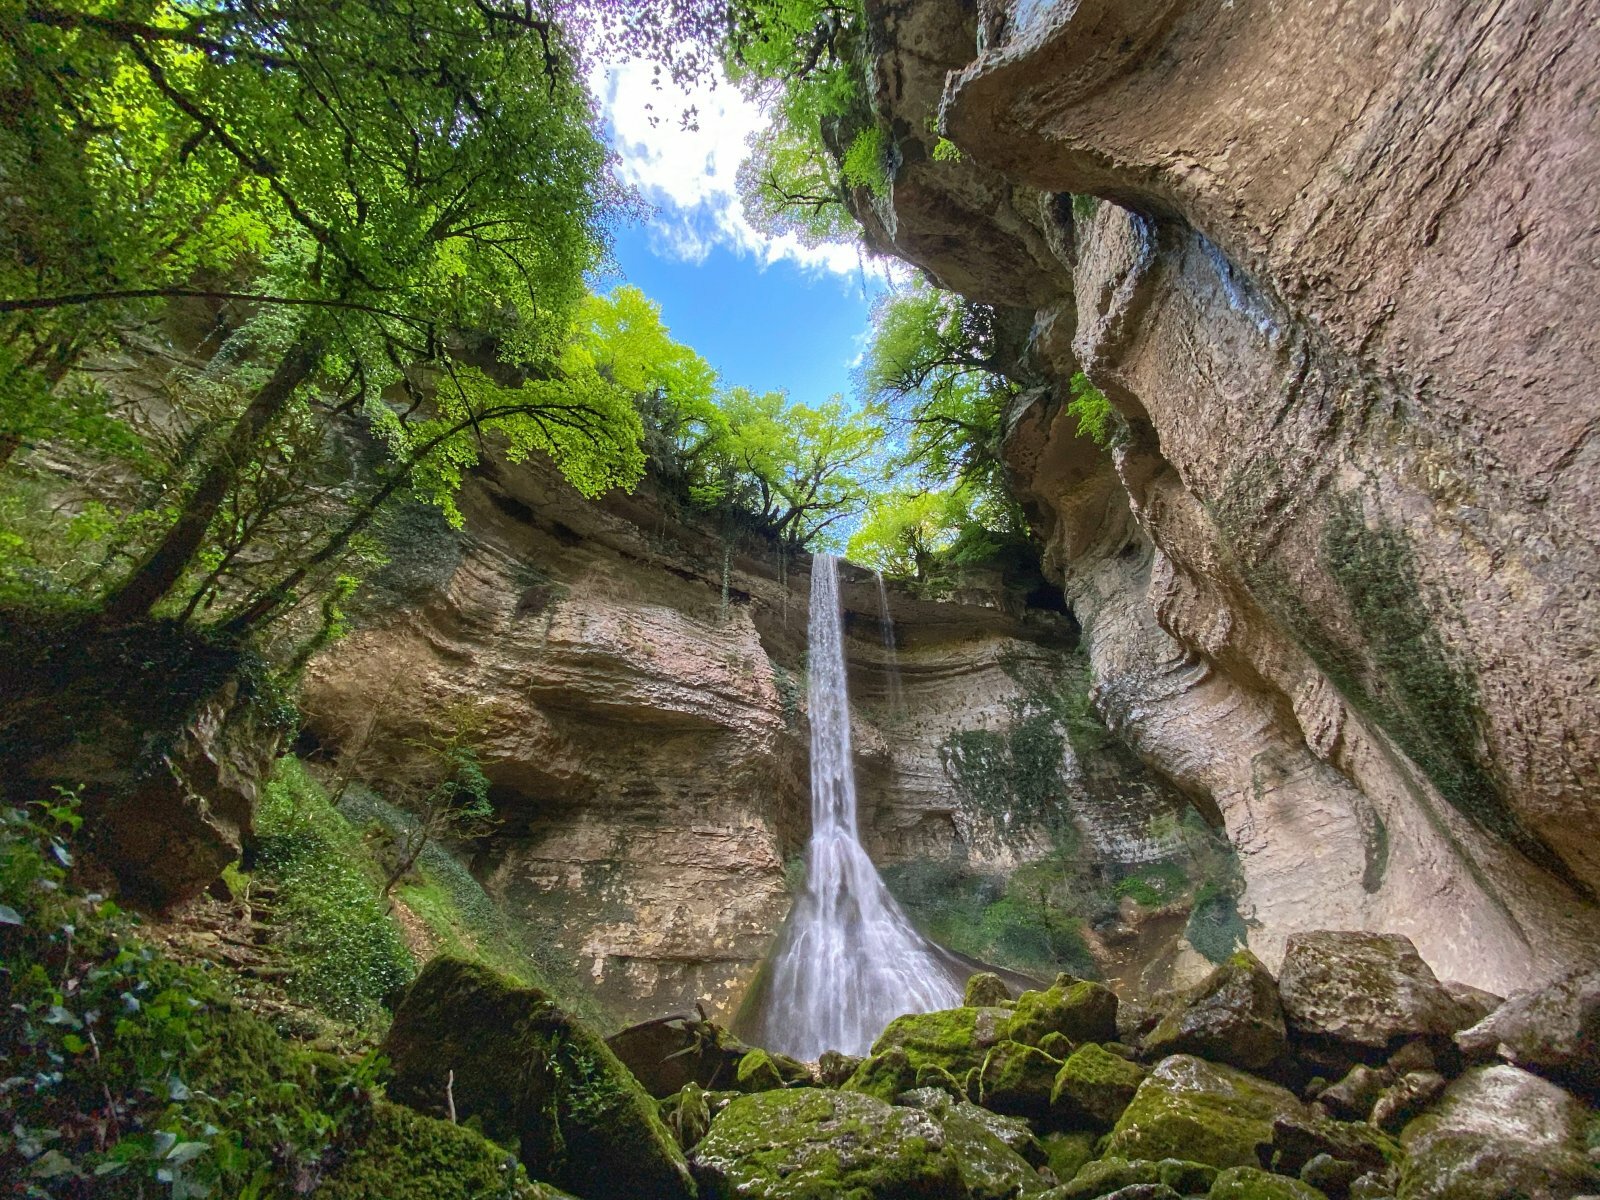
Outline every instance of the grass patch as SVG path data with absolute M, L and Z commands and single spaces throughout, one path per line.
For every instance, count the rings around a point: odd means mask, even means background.
M 297 758 L 281 758 L 264 792 L 257 816 L 258 844 L 256 870 L 277 885 L 276 920 L 292 972 L 285 981 L 286 991 L 334 1018 L 359 1027 L 378 1017 L 385 999 L 415 976 L 415 964 L 379 892 L 383 880 L 358 831 L 329 803 L 326 793 Z
M 423 922 L 441 952 L 485 965 L 525 986 L 537 987 L 555 996 L 566 1010 L 598 1026 L 606 1028 L 615 1023 L 576 976 L 571 963 L 531 937 L 507 917 L 474 876 L 446 846 L 431 841 L 424 846 L 411 875 L 396 888 L 397 897 Z M 382 840 L 390 843 L 404 838 L 414 824 L 414 817 L 365 788 L 352 785 L 339 807 L 350 828 L 381 831 Z

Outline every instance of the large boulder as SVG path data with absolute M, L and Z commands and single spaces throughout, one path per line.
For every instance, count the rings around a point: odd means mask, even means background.
M 1117 1019 L 1118 999 L 1115 993 L 1102 984 L 1079 980 L 1062 973 L 1049 988 L 1039 991 L 1025 991 L 1018 998 L 1004 1034 L 1008 1039 L 1036 1046 L 1049 1034 L 1058 1033 L 1075 1045 L 1087 1042 L 1105 1043 L 1118 1040 Z
M 991 972 L 979 972 L 969 976 L 965 984 L 964 1003 L 966 1007 L 991 1007 L 1006 1006 L 1011 1003 L 1010 989 L 998 975 Z
M 1526 1200 L 1563 1200 L 1600 1188 L 1600 1174 L 1585 1153 L 1585 1128 L 1589 1115 L 1584 1105 L 1558 1086 L 1514 1066 L 1499 1064 L 1470 1070 L 1452 1083 L 1437 1106 L 1407 1125 L 1400 1140 L 1407 1153 L 1399 1192 L 1403 1200 L 1499 1200 L 1514 1196 Z
M 730 1103 L 714 1120 L 710 1131 L 692 1153 L 693 1170 L 705 1200 L 831 1200 L 844 1196 L 862 1200 L 965 1200 L 967 1193 L 955 1156 L 950 1153 L 945 1133 L 938 1120 L 917 1108 L 892 1106 L 867 1095 L 819 1089 L 793 1089 L 746 1095 Z
M 691 1083 L 704 1089 L 731 1088 L 740 1061 L 751 1049 L 724 1028 L 698 1015 L 681 1014 L 633 1025 L 607 1039 L 607 1045 L 651 1095 L 660 1099 L 672 1096 Z
M 981 1067 L 990 1048 L 1010 1036 L 1007 1030 L 1012 1018 L 1011 1009 L 999 1007 L 964 1007 L 902 1016 L 890 1023 L 871 1049 L 875 1056 L 896 1048 L 903 1050 L 912 1067 L 937 1066 L 959 1078 L 972 1069 Z
M 1188 1159 L 1220 1167 L 1259 1165 L 1259 1149 L 1272 1145 L 1274 1121 L 1281 1116 L 1302 1116 L 1305 1107 L 1287 1090 L 1231 1068 L 1186 1055 L 1176 1055 L 1160 1061 L 1146 1078 L 1113 1129 L 1106 1154 L 1126 1159 Z
M 1469 1059 L 1481 1060 L 1497 1054 L 1518 1066 L 1594 1095 L 1600 1094 L 1600 972 L 1594 971 L 1570 976 L 1541 989 L 1517 993 L 1485 1019 L 1458 1034 L 1455 1042 Z
M 1447 1038 L 1463 1025 L 1466 1012 L 1437 979 L 1406 936 L 1360 932 L 1316 932 L 1291 935 L 1277 985 L 1290 1033 L 1315 1045 L 1343 1048 L 1356 1053 L 1381 1053 L 1401 1041 L 1417 1037 Z
M 1087 1043 L 1072 1054 L 1062 1066 L 1055 1079 L 1051 1099 L 1052 1114 L 1059 1120 L 1068 1124 L 1106 1130 L 1114 1125 L 1132 1100 L 1147 1073 L 1144 1068 L 1106 1050 L 1098 1044 Z
M 599 1037 L 559 1009 L 543 991 L 518 985 L 476 964 L 441 956 L 428 963 L 402 999 L 383 1047 L 395 1073 L 389 1092 L 393 1099 L 430 1115 L 445 1116 L 451 1106 L 461 1119 L 475 1118 L 493 1140 L 516 1145 L 529 1172 L 587 1200 L 630 1200 L 645 1195 L 670 1200 L 687 1200 L 695 1191 L 684 1157 L 649 1096 Z
M 1217 1178 L 1208 1194 L 1208 1200 L 1326 1200 L 1325 1194 L 1316 1188 L 1298 1180 L 1251 1167 L 1234 1167 L 1222 1172 Z
M 983 1107 L 1003 1114 L 1039 1119 L 1050 1113 L 1054 1082 L 1064 1063 L 1038 1049 L 1018 1042 L 1006 1041 L 998 1044 L 990 1050 L 977 1077 L 977 1101 Z
M 1204 1164 L 1171 1159 L 1155 1161 L 1141 1159 L 1132 1161 L 1112 1156 L 1085 1165 L 1071 1180 L 1048 1194 L 1050 1200 L 1098 1200 L 1105 1197 L 1142 1194 L 1132 1189 L 1160 1188 L 1173 1195 L 1205 1194 L 1218 1175 L 1217 1168 Z
M 1151 1058 L 1183 1052 L 1252 1071 L 1266 1067 L 1285 1052 L 1287 1041 L 1285 1021 L 1276 983 L 1263 964 L 1249 951 L 1240 951 L 1176 1001 L 1145 1039 L 1142 1047 Z

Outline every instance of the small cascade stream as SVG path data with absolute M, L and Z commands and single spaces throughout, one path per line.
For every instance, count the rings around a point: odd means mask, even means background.
M 916 932 L 889 893 L 859 841 L 837 560 L 821 553 L 813 561 L 809 624 L 808 692 L 811 733 L 812 830 L 806 858 L 806 884 L 789 917 L 767 970 L 756 1036 L 761 1044 L 807 1061 L 828 1049 L 863 1055 L 887 1023 L 898 1015 L 958 1006 L 962 995 L 948 963 L 938 950 Z
M 886 659 L 885 669 L 887 682 L 886 695 L 888 710 L 891 716 L 898 717 L 903 713 L 903 695 L 898 660 L 895 630 L 886 585 L 881 572 L 874 572 L 879 596 L 880 631 Z

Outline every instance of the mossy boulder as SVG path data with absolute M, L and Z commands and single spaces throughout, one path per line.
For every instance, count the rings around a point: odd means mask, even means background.
M 1008 987 L 998 975 L 990 972 L 980 972 L 972 975 L 966 981 L 964 997 L 964 1005 L 968 1007 L 986 1007 L 1009 1006 L 1012 998 Z
M 1012 1010 L 996 1007 L 963 1007 L 954 1009 L 901 1016 L 889 1024 L 872 1049 L 874 1056 L 894 1048 L 902 1049 L 913 1067 L 928 1065 L 940 1067 L 959 1079 L 971 1069 L 981 1067 L 989 1049 L 1009 1036 L 1006 1031 L 1012 1018 Z
M 1304 1107 L 1289 1091 L 1235 1069 L 1183 1054 L 1164 1058 L 1149 1074 L 1116 1124 L 1108 1146 L 1108 1155 L 1129 1159 L 1181 1158 L 1221 1167 L 1260 1165 L 1259 1149 L 1271 1146 L 1276 1117 L 1304 1115 Z
M 1371 1171 L 1382 1172 L 1402 1157 L 1400 1147 L 1391 1138 L 1369 1124 L 1338 1121 L 1308 1114 L 1304 1116 L 1279 1116 L 1274 1123 L 1271 1158 L 1263 1160 L 1280 1174 L 1299 1175 L 1306 1165 L 1320 1155 L 1356 1166 L 1355 1176 Z
M 742 1092 L 751 1093 L 778 1089 L 786 1086 L 776 1066 L 767 1052 L 761 1049 L 750 1051 L 740 1059 L 736 1072 L 736 1087 Z
M 1026 991 L 1019 998 L 1002 1034 L 1007 1039 L 1037 1046 L 1048 1034 L 1058 1033 L 1075 1045 L 1087 1042 L 1103 1043 L 1117 1040 L 1117 996 L 1102 984 L 1078 980 L 1062 974 L 1051 987 L 1042 991 Z
M 689 1150 L 705 1136 L 715 1115 L 732 1099 L 741 1094 L 733 1091 L 708 1091 L 691 1082 L 685 1085 L 677 1094 L 657 1102 L 658 1113 L 682 1149 Z
M 790 1089 L 743 1096 L 729 1104 L 713 1121 L 711 1130 L 690 1158 L 704 1200 L 966 1200 L 966 1189 L 942 1127 L 931 1115 L 914 1108 L 892 1106 L 866 1094 L 818 1089 Z
M 1406 937 L 1398 935 L 1326 931 L 1292 935 L 1289 940 L 1277 987 L 1290 1034 L 1312 1046 L 1346 1049 L 1357 1055 L 1385 1051 L 1405 1040 L 1420 1037 L 1448 1038 L 1469 1019 L 1468 1011 L 1449 994 Z
M 659 1099 L 675 1095 L 690 1082 L 707 1089 L 732 1087 L 738 1064 L 750 1048 L 726 1029 L 697 1015 L 682 1014 L 634 1025 L 606 1039 L 608 1047 L 650 1093 Z
M 1181 996 L 1144 1040 L 1143 1047 L 1151 1058 L 1183 1052 L 1248 1070 L 1261 1070 L 1283 1055 L 1287 1044 L 1286 1025 L 1276 983 L 1263 964 L 1249 951 L 1240 951 Z
M 516 1146 L 530 1173 L 589 1200 L 630 1200 L 643 1194 L 668 1200 L 695 1195 L 683 1153 L 656 1111 L 654 1102 L 599 1037 L 565 1013 L 541 990 L 516 984 L 479 965 L 442 956 L 428 963 L 402 999 L 383 1047 L 395 1071 L 390 1097 L 427 1114 L 444 1115 L 448 1088 L 460 1117 L 476 1119 L 493 1140 Z
M 380 1102 L 374 1108 L 372 1124 L 365 1137 L 345 1154 L 335 1172 L 315 1189 L 320 1200 L 482 1200 L 485 1196 L 510 1200 L 561 1200 L 568 1195 L 550 1186 L 530 1181 L 513 1155 L 468 1128 L 425 1116 L 399 1105 Z
M 1092 1131 L 1076 1130 L 1045 1133 L 1039 1140 L 1045 1154 L 1045 1164 L 1059 1181 L 1070 1181 L 1088 1163 L 1095 1158 L 1095 1144 L 1099 1136 Z
M 1097 1129 L 1110 1129 L 1132 1100 L 1147 1073 L 1145 1069 L 1105 1050 L 1099 1044 L 1087 1043 L 1066 1059 L 1054 1081 L 1051 1097 L 1052 1116 L 1065 1124 L 1086 1126 Z
M 1494 1200 L 1514 1196 L 1542 1200 L 1600 1191 L 1600 1168 L 1589 1160 L 1586 1145 L 1587 1107 L 1556 1084 L 1507 1064 L 1471 1069 L 1451 1084 L 1436 1108 L 1408 1124 L 1400 1138 L 1406 1153 L 1399 1194 L 1405 1200 Z
M 854 1072 L 842 1086 L 845 1091 L 872 1096 L 892 1105 L 900 1094 L 917 1087 L 917 1068 L 913 1066 L 907 1053 L 903 1048 L 896 1046 L 871 1055 L 861 1061 Z
M 939 1118 L 945 1134 L 947 1150 L 955 1158 L 962 1181 L 971 1200 L 1011 1200 L 1045 1191 L 1047 1186 L 1032 1165 L 994 1132 L 989 1121 L 978 1116 L 985 1111 L 970 1104 L 950 1105 Z
M 1063 1064 L 1037 1048 L 1007 1040 L 991 1048 L 979 1073 L 976 1101 L 983 1107 L 999 1113 L 1037 1119 L 1048 1116 L 1055 1079 Z
M 1208 1195 L 1208 1200 L 1329 1200 L 1322 1191 L 1297 1179 L 1250 1167 L 1235 1167 L 1223 1171 L 1216 1179 Z
M 1108 1157 L 1084 1166 L 1071 1180 L 1049 1194 L 1050 1200 L 1096 1200 L 1116 1194 L 1127 1188 L 1144 1187 L 1163 1187 L 1178 1195 L 1204 1194 L 1217 1175 L 1217 1169 L 1208 1165 L 1173 1159 L 1159 1160 L 1130 1160 L 1118 1157 Z

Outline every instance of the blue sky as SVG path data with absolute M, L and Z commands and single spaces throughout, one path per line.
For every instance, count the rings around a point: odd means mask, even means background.
M 727 85 L 699 88 L 688 95 L 655 90 L 647 65 L 625 64 L 604 69 L 592 82 L 608 121 L 621 175 L 656 211 L 646 223 L 617 230 L 615 253 L 623 276 L 661 305 L 664 320 L 676 338 L 697 350 L 721 373 L 724 383 L 762 390 L 785 388 L 798 401 L 815 404 L 838 391 L 853 396 L 852 370 L 864 347 L 873 299 L 889 286 L 884 263 L 865 260 L 854 245 L 804 246 L 792 238 L 773 239 L 748 225 L 738 203 L 734 179 L 749 138 L 766 126 L 760 111 Z M 698 114 L 698 129 L 685 129 L 672 117 L 692 105 Z M 605 279 L 602 288 L 621 281 Z

